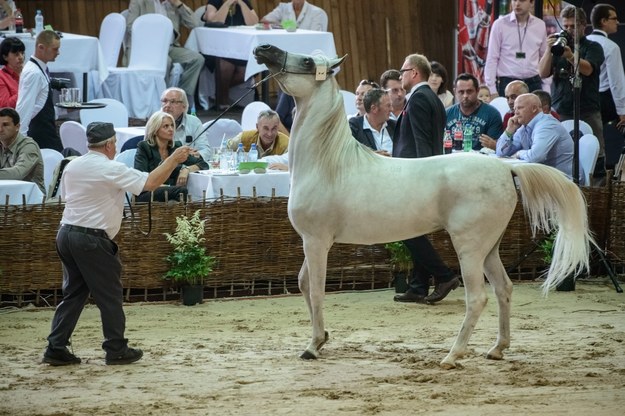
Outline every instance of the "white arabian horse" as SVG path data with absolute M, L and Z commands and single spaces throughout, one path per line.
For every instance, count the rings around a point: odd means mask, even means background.
M 289 167 L 291 182 L 288 213 L 292 225 L 302 238 L 305 257 L 299 276 L 299 286 L 307 303 L 312 323 L 312 340 L 300 357 L 315 360 L 329 335 L 324 329 L 323 307 L 328 251 L 334 243 L 372 244 L 402 240 L 444 229 L 448 232 L 458 256 L 465 287 L 466 314 L 455 343 L 441 363 L 442 368 L 455 368 L 456 360 L 464 355 L 471 334 L 487 301 L 484 279 L 485 274 L 497 297 L 499 310 L 499 333 L 495 344 L 487 353 L 488 358 L 501 359 L 510 342 L 510 308 L 512 284 L 499 257 L 499 244 L 518 202 L 514 177 L 518 180 L 524 205 L 534 231 L 538 228 L 548 231 L 555 226 L 558 230 L 552 262 L 544 285 L 545 293 L 569 275 L 588 268 L 589 246 L 592 240 L 589 233 L 585 200 L 579 189 L 558 170 L 539 164 L 508 164 L 484 155 L 447 155 L 416 159 L 391 158 L 378 155 L 352 138 L 338 85 L 331 71 L 344 60 L 287 53 L 271 45 L 262 45 L 254 51 L 257 62 L 267 65 L 284 91 L 294 97 L 297 109 L 289 145 Z

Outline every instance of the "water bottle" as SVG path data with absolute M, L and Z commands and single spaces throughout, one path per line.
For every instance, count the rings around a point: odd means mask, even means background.
M 452 140 L 451 133 L 450 129 L 445 131 L 444 140 L 444 154 L 448 154 L 452 153 L 452 147 L 453 145 Z
M 15 32 L 18 33 L 23 33 L 23 16 L 20 9 L 16 9 L 16 11 L 14 15 L 15 23 Z
M 250 150 L 248 153 L 248 161 L 251 162 L 256 162 L 258 159 L 258 152 L 257 148 L 256 143 L 252 143 L 251 146 Z
M 239 143 L 238 146 L 236 153 L 236 167 L 238 170 L 240 163 L 245 162 L 246 162 L 247 156 L 242 143 Z
M 190 110 L 190 114 L 197 117 L 197 115 L 195 105 L 192 105 L 191 109 Z
M 473 132 L 471 126 L 467 125 L 465 128 L 463 138 L 463 151 L 466 152 L 470 152 L 472 151 L 473 143 Z
M 35 20 L 34 35 L 36 36 L 44 30 L 44 18 L 42 14 L 41 10 L 37 10 L 36 13 Z

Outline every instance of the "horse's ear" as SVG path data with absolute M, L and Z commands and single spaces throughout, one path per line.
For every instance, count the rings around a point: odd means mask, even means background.
M 347 55 L 342 56 L 344 57 L 339 58 L 331 59 L 329 63 L 330 63 L 330 68 L 335 68 L 341 64 L 343 63 L 343 62 L 347 57 Z

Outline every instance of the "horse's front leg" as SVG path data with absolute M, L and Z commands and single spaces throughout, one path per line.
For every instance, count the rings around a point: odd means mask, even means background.
M 314 359 L 318 358 L 320 350 L 328 339 L 328 333 L 324 330 L 323 309 L 323 305 L 325 290 L 327 259 L 329 246 L 318 241 L 312 242 L 304 239 L 304 245 L 305 260 L 299 275 L 299 286 L 306 300 L 309 310 L 313 331 L 311 341 L 306 349 L 300 357 L 304 359 Z

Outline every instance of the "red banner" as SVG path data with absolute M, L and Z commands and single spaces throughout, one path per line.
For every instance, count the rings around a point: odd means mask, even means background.
M 458 33 L 458 73 L 470 73 L 477 77 L 479 82 L 483 84 L 483 73 L 488 47 L 488 43 L 491 25 L 495 15 L 493 6 L 494 0 L 459 0 Z

